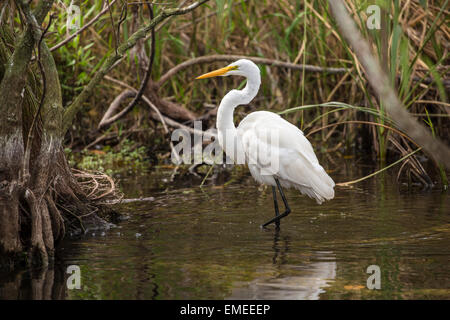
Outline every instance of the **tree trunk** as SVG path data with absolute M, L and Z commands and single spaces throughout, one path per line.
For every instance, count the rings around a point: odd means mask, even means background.
M 157 16 L 134 33 L 113 52 L 106 57 L 105 61 L 74 101 L 64 109 L 62 105 L 61 91 L 56 65 L 42 35 L 48 29 L 41 26 L 55 0 L 38 0 L 32 11 L 30 7 L 36 2 L 25 0 L 16 0 L 13 8 L 7 5 L 2 8 L 9 12 L 1 12 L 7 20 L 20 16 L 20 24 L 23 28 L 18 37 L 14 32 L 14 26 L 19 24 L 0 20 L 0 267 L 13 268 L 18 262 L 25 261 L 29 264 L 48 265 L 52 260 L 55 248 L 69 228 L 72 231 L 84 230 L 87 223 L 99 227 L 105 227 L 105 222 L 97 215 L 109 210 L 104 204 L 105 198 L 116 199 L 114 181 L 106 175 L 82 173 L 74 173 L 69 168 L 62 146 L 63 137 L 86 100 L 103 78 L 137 41 L 147 36 L 157 25 L 170 16 L 186 14 L 209 0 L 201 0 L 182 8 L 162 10 Z M 175 118 L 194 118 L 188 111 L 177 111 Z M 32 54 L 38 46 L 35 61 L 31 63 Z M 174 109 L 172 105 L 166 103 L 167 109 Z
M 33 29 L 32 23 L 28 22 L 22 36 L 15 42 L 13 33 L 6 24 L 0 26 L 0 62 L 2 66 L 0 70 L 0 152 L 0 268 L 12 269 L 18 264 L 24 264 L 46 266 L 53 260 L 56 245 L 64 237 L 67 228 L 74 230 L 84 229 L 82 216 L 89 216 L 90 221 L 101 222 L 103 221 L 90 214 L 104 208 L 97 203 L 100 197 L 94 192 L 86 192 L 89 187 L 81 188 L 77 178 L 94 181 L 104 177 L 86 174 L 76 178 L 68 165 L 62 146 L 63 134 L 63 112 L 61 90 L 55 63 L 47 45 L 42 41 L 39 53 L 38 68 L 29 65 L 33 49 L 40 41 L 39 32 Z M 39 16 L 39 9 L 45 8 L 49 9 L 50 0 L 42 0 L 37 6 L 36 19 L 41 23 L 45 14 Z M 25 17 L 31 14 L 25 3 L 20 5 Z M 41 79 L 42 84 L 30 83 L 31 79 Z M 13 51 L 8 50 L 15 43 Z M 110 197 L 115 192 L 109 192 Z

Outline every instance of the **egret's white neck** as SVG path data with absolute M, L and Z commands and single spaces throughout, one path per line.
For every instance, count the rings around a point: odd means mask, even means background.
M 236 130 L 233 120 L 233 113 L 235 108 L 240 105 L 247 104 L 251 102 L 258 92 L 260 86 L 261 80 L 259 72 L 247 75 L 247 83 L 244 89 L 240 90 L 232 90 L 224 96 L 219 106 L 217 116 L 217 120 L 216 124 L 219 135 L 225 135 L 225 130 Z

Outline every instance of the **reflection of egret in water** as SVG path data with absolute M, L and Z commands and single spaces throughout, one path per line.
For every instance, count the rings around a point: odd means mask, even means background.
M 282 265 L 286 263 L 286 255 L 289 250 L 290 237 L 289 236 L 285 236 L 282 243 L 280 245 L 280 230 L 275 228 L 273 245 L 272 247 L 274 251 L 274 255 L 272 259 L 273 265 L 277 265 L 278 266 Z
M 329 287 L 329 282 L 336 278 L 336 263 L 333 257 L 333 253 L 328 251 L 312 252 L 312 256 L 308 257 L 304 263 L 298 265 L 286 264 L 288 253 L 291 249 L 289 236 L 285 236 L 280 241 L 280 235 L 277 229 L 274 235 L 274 243 L 273 245 L 274 255 L 272 259 L 272 265 L 268 267 L 272 271 L 270 275 L 264 275 L 248 283 L 244 286 L 236 286 L 233 290 L 229 299 L 259 299 L 276 300 L 280 299 L 293 300 L 315 300 L 319 299 L 320 294 L 325 292 L 324 288 Z M 269 273 L 261 270 L 263 274 Z M 321 260 L 330 260 L 328 261 L 319 261 Z

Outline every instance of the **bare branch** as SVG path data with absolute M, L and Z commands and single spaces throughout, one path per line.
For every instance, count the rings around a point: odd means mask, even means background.
M 151 50 L 150 56 L 144 77 L 142 81 L 138 90 L 137 94 L 133 95 L 134 97 L 132 101 L 119 113 L 106 119 L 107 112 L 98 126 L 99 129 L 105 128 L 111 124 L 127 114 L 136 104 L 140 100 L 147 85 L 148 81 L 150 77 L 155 55 L 155 31 L 153 28 L 151 32 L 152 33 Z M 154 19 L 152 5 L 148 5 L 150 13 L 150 19 Z
M 161 77 L 157 83 L 158 87 L 165 83 L 168 79 L 177 73 L 195 64 L 209 63 L 213 62 L 222 61 L 230 62 L 241 59 L 248 59 L 258 64 L 262 64 L 271 66 L 276 67 L 286 68 L 298 70 L 303 70 L 311 72 L 315 72 L 340 73 L 344 73 L 349 71 L 349 69 L 345 68 L 322 67 L 310 65 L 297 64 L 270 59 L 264 58 L 240 55 L 212 55 L 208 56 L 203 56 L 191 59 L 184 62 L 174 67 L 167 72 Z

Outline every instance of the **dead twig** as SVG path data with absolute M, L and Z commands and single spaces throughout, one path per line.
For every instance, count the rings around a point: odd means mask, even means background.
M 86 197 L 93 201 L 97 202 L 102 201 L 108 201 L 108 199 L 119 200 L 124 197 L 116 187 L 114 180 L 106 174 L 98 173 L 92 173 L 75 169 L 72 169 L 74 176 L 82 187 L 82 188 L 86 193 Z

